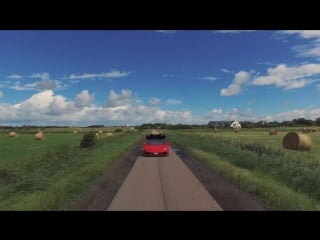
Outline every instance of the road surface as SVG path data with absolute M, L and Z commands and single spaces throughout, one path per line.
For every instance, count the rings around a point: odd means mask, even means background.
M 169 157 L 146 157 L 138 156 L 138 157 L 131 170 L 106 210 L 110 211 L 160 211 L 164 210 L 175 211 L 223 211 L 221 207 L 192 173 L 189 169 L 176 154 L 171 148 Z

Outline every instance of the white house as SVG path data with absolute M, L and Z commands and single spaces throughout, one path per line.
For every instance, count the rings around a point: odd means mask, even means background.
M 241 124 L 237 121 L 235 121 L 231 123 L 230 127 L 235 128 L 233 129 L 237 129 L 241 128 Z

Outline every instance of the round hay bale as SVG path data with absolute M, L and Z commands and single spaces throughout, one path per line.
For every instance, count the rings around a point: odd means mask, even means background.
M 272 128 L 269 132 L 269 135 L 278 135 L 278 131 L 273 129 Z
M 38 140 L 45 140 L 45 137 L 42 131 L 39 131 L 39 132 L 35 134 L 35 139 Z
M 304 133 L 310 133 L 310 129 L 305 128 L 301 131 Z
M 105 134 L 107 135 L 105 136 L 109 137 L 113 137 L 113 133 L 109 132 Z
M 10 137 L 14 138 L 18 136 L 19 135 L 15 132 L 10 132 L 9 135 Z
M 153 135 L 160 135 L 161 133 L 159 131 L 155 130 L 151 130 L 150 134 Z
M 95 133 L 95 137 L 98 139 L 100 139 L 100 135 L 97 131 L 97 133 Z
M 294 132 L 290 132 L 284 136 L 283 141 L 283 147 L 287 149 L 294 150 L 308 150 L 311 148 L 312 144 L 312 142 L 309 136 L 301 133 Z
M 73 133 L 76 134 L 79 132 L 75 130 L 74 129 Z

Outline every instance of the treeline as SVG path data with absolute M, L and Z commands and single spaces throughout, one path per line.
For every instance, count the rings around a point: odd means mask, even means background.
M 263 121 L 256 122 L 246 121 L 240 121 L 241 127 L 244 128 L 266 128 L 285 127 L 303 127 L 320 126 L 320 118 L 315 119 L 317 120 L 313 120 L 302 118 L 297 118 L 299 119 L 294 119 L 290 121 L 280 121 L 282 122 L 276 121 L 269 122 Z
M 242 128 L 267 128 L 288 127 L 303 127 L 320 126 L 320 117 L 315 120 L 313 120 L 302 118 L 294 119 L 290 121 L 273 121 L 269 122 L 263 121 L 254 122 L 250 121 L 240 121 L 239 124 L 240 122 Z M 215 128 L 215 126 L 210 126 L 207 124 L 178 124 L 154 123 L 145 123 L 141 125 L 136 127 L 138 129 L 185 129 L 210 128 Z M 231 125 L 227 126 L 228 127 Z
M 0 129 L 26 129 L 24 130 L 33 129 L 41 129 L 60 128 L 64 129 L 65 128 L 73 128 L 73 126 L 54 126 L 32 125 L 25 125 L 21 126 L 0 126 Z M 83 128 L 103 128 L 106 126 L 102 125 L 92 125 L 85 127 L 80 127 Z
M 138 129 L 191 129 L 204 128 L 208 125 L 189 124 L 178 124 L 172 125 L 174 124 L 158 123 L 145 123 L 141 125 L 136 127 Z
M 106 126 L 102 125 L 92 125 L 88 126 L 88 128 L 103 128 Z
M 0 129 L 26 129 L 24 130 L 33 129 L 37 129 L 58 128 L 71 128 L 68 126 L 46 126 L 30 125 L 25 125 L 21 126 L 0 126 Z
M 240 121 L 241 127 L 244 128 L 265 128 L 288 127 L 303 127 L 320 126 L 320 117 L 313 120 L 309 119 L 301 118 L 294 119 L 290 121 L 283 121 L 281 122 L 277 121 L 273 121 L 269 122 L 263 121 L 254 122 L 250 121 Z M 144 123 L 139 126 L 135 126 L 135 129 L 189 129 L 208 128 L 212 128 L 217 127 L 213 125 L 209 126 L 208 124 L 180 124 L 182 123 L 177 124 L 155 123 Z M 13 129 L 26 129 L 24 130 L 33 129 L 37 129 L 60 128 L 70 128 L 70 126 L 46 126 L 28 125 L 24 125 L 19 127 L 9 126 L 0 126 L 0 129 L 10 130 Z M 81 128 L 104 128 L 104 125 L 91 125 L 86 127 Z M 214 122 L 213 120 L 209 122 Z M 230 126 L 225 126 L 228 127 Z

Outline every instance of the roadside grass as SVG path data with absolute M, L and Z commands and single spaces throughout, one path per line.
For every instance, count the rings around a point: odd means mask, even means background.
M 111 138 L 104 136 L 100 138 L 97 145 L 91 148 L 80 148 L 80 141 L 83 134 L 55 133 L 47 133 L 45 141 L 36 141 L 27 134 L 20 134 L 19 138 L 13 139 L 0 135 L 0 149 L 5 155 L 1 154 L 0 165 L 0 210 L 61 210 L 68 209 L 81 193 L 87 189 L 94 180 L 108 171 L 112 163 L 128 152 L 144 135 L 140 132 L 132 133 L 117 133 Z
M 244 190 L 256 196 L 267 203 L 273 210 L 320 210 L 320 164 L 318 144 L 320 140 L 320 133 L 309 135 L 316 144 L 310 151 L 291 151 L 282 148 L 282 137 L 286 133 L 284 132 L 277 136 L 269 136 L 266 132 L 250 131 L 243 131 L 237 134 L 227 130 L 218 134 L 206 131 L 170 131 L 167 135 L 173 141 L 181 145 L 200 159 L 229 179 L 232 182 Z

